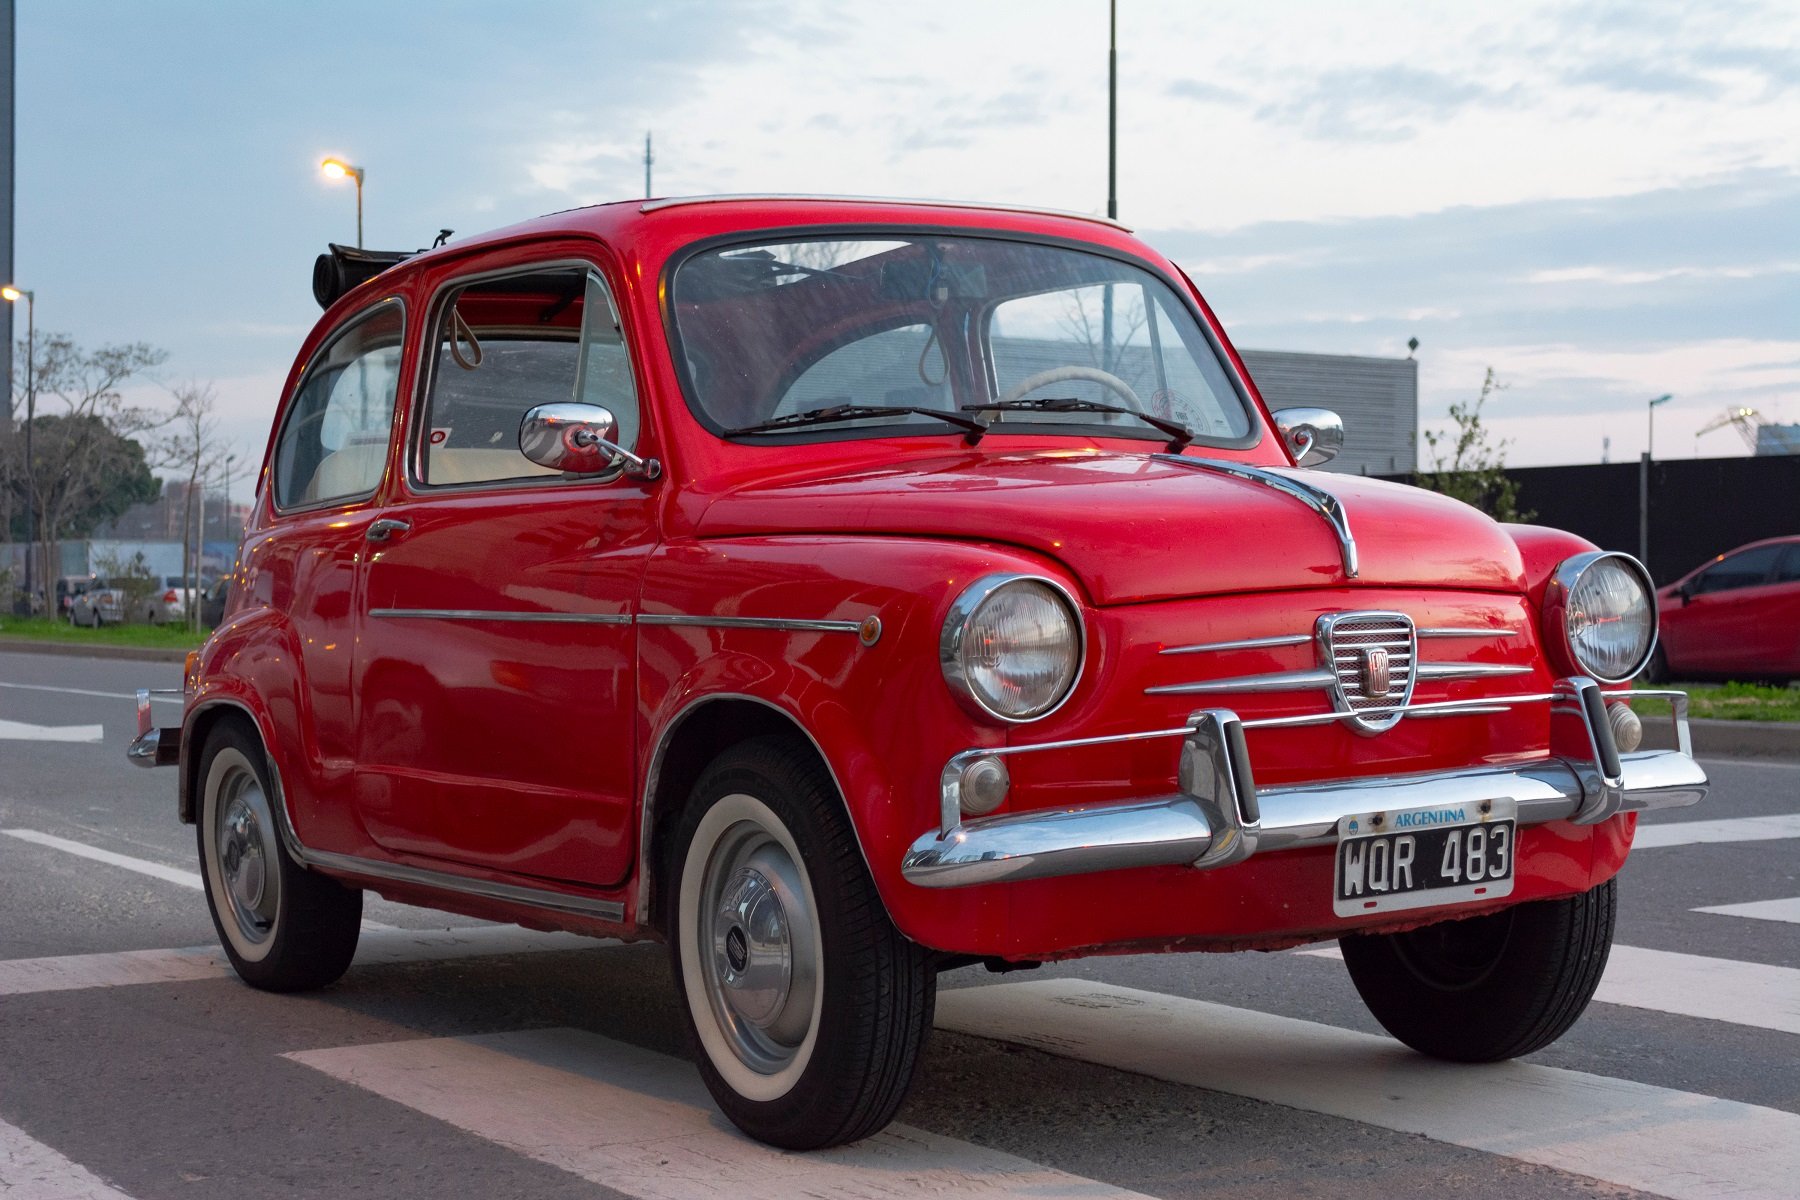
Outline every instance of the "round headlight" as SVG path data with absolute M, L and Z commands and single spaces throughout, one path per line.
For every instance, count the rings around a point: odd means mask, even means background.
M 1557 568 L 1546 597 L 1546 635 L 1562 639 L 1564 653 L 1571 666 L 1603 683 L 1622 683 L 1637 674 L 1649 660 L 1656 640 L 1657 618 L 1653 587 L 1645 569 L 1631 556 L 1614 552 L 1592 552 L 1567 559 Z
M 992 575 L 976 581 L 959 596 L 946 619 L 940 642 L 941 665 L 949 686 L 974 713 L 1013 722 L 1029 721 L 1046 715 L 1067 699 L 1080 672 L 1083 655 L 1082 627 L 1075 605 L 1065 592 L 1046 580 L 1016 575 Z

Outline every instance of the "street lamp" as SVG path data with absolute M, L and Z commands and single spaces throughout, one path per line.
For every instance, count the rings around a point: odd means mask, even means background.
M 357 248 L 363 248 L 363 192 L 365 173 L 362 168 L 348 164 L 336 158 L 325 158 L 320 165 L 321 170 L 328 178 L 339 179 L 347 177 L 353 178 L 356 186 L 357 220 Z
M 1653 453 L 1654 429 L 1654 408 L 1672 400 L 1672 394 L 1665 394 L 1647 401 L 1647 445 L 1640 461 L 1640 548 L 1639 561 L 1648 566 L 1649 471 Z
M 25 561 L 25 593 L 27 597 L 27 612 L 35 594 L 33 565 L 36 551 L 37 529 L 36 489 L 33 462 L 33 425 L 35 414 L 35 384 L 34 361 L 35 337 L 35 292 L 8 285 L 0 288 L 0 298 L 15 304 L 22 296 L 26 302 L 28 314 L 27 385 L 27 407 L 25 427 L 25 471 L 28 506 L 27 543 Z

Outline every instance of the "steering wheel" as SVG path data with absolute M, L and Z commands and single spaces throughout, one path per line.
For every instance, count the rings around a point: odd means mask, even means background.
M 1019 399 L 1041 387 L 1058 382 L 1081 381 L 1096 383 L 1119 396 L 1126 406 L 1138 412 L 1146 412 L 1145 406 L 1130 386 L 1117 376 L 1098 368 L 1076 365 L 1065 365 L 1044 370 L 1029 376 L 1011 388 L 997 401 L 1003 405 Z

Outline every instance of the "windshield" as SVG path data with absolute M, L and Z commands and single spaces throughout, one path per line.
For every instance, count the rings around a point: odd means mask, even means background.
M 687 257 L 673 273 L 671 300 L 684 386 L 697 416 L 716 433 L 777 433 L 784 439 L 957 432 L 929 411 L 976 413 L 996 436 L 1013 429 L 1168 440 L 1168 435 L 1136 416 L 1139 412 L 1179 424 L 1204 445 L 1244 444 L 1255 427 L 1192 310 L 1155 274 L 1123 261 L 1080 250 L 1000 238 L 872 235 L 721 247 Z M 755 426 L 842 406 L 850 408 L 757 431 Z

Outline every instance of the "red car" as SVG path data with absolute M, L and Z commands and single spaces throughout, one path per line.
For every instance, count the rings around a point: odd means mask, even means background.
M 237 972 L 257 988 L 298 991 L 336 980 L 355 951 L 362 892 L 538 928 L 667 941 L 705 1079 L 727 1116 L 758 1139 L 797 1149 L 843 1143 L 882 1128 L 903 1100 L 931 1025 L 937 971 L 1127 952 L 1274 949 L 1333 938 L 1379 1021 L 1422 1052 L 1469 1062 L 1523 1055 L 1560 1036 L 1592 997 L 1613 934 L 1615 882 L 1641 810 L 1695 803 L 1707 780 L 1687 755 L 1637 749 L 1640 726 L 1619 697 L 1653 650 L 1656 606 L 1643 569 L 1564 532 L 1498 525 L 1470 507 L 1405 486 L 1296 469 L 1334 453 L 1343 428 L 1319 409 L 1268 413 L 1218 323 L 1181 269 L 1110 221 L 995 206 L 740 197 L 619 203 L 572 211 L 411 257 L 333 250 L 314 275 L 326 314 L 301 349 L 283 395 L 222 622 L 189 665 L 181 727 L 141 732 L 133 758 L 179 764 L 179 816 L 193 823 L 214 921 Z
M 1800 535 L 1756 541 L 1717 557 L 1657 592 L 1660 627 L 1658 646 L 1649 671 L 1653 678 L 1764 680 L 1783 686 L 1800 674 Z

